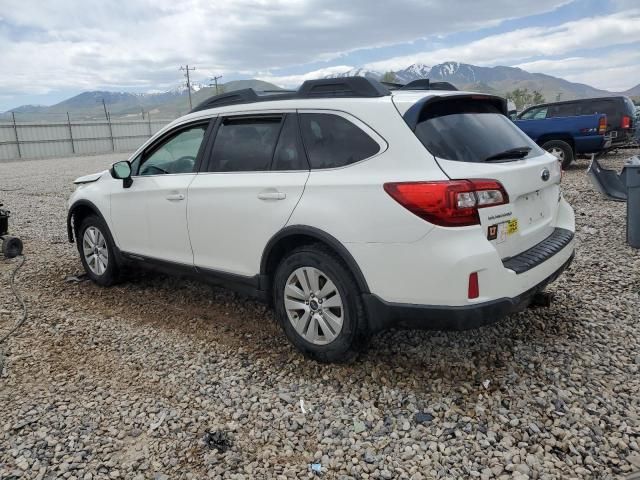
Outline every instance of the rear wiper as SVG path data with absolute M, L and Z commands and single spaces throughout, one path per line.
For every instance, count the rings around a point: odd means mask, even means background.
M 532 149 L 533 147 L 523 146 L 506 150 L 490 156 L 484 159 L 484 162 L 488 162 L 497 161 L 508 159 L 517 159 L 525 157 Z

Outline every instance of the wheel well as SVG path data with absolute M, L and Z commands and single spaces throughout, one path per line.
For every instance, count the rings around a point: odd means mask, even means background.
M 567 134 L 550 134 L 548 135 L 542 136 L 538 139 L 538 143 L 541 147 L 545 143 L 550 141 L 557 140 L 563 141 L 569 144 L 575 153 L 575 143 L 573 137 Z
M 267 277 L 270 283 L 273 276 L 278 265 L 287 253 L 301 246 L 313 244 L 321 244 L 333 251 L 345 264 L 354 276 L 359 288 L 362 293 L 369 293 L 368 287 L 363 275 L 354 259 L 344 246 L 335 239 L 325 234 L 321 236 L 313 233 L 291 233 L 272 240 L 268 246 L 262 261 L 261 270 L 261 274 Z
M 101 216 L 95 207 L 87 203 L 81 203 L 73 206 L 69 211 L 67 224 L 69 240 L 72 244 L 74 240 L 74 236 L 77 237 L 77 231 L 82 221 L 88 216 L 93 214 L 94 215 Z

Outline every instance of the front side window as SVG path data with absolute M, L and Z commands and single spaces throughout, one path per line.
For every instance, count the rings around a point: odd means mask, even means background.
M 343 117 L 334 114 L 314 113 L 301 113 L 299 117 L 302 135 L 311 168 L 318 169 L 342 167 L 362 160 L 377 154 L 380 150 L 379 144 L 357 126 Z
M 492 103 L 480 100 L 458 99 L 454 100 L 437 102 L 430 106 L 426 106 L 420 115 L 420 119 L 415 131 L 416 135 L 429 152 L 442 159 L 477 163 L 495 161 L 505 161 L 519 159 L 540 155 L 544 152 L 523 132 L 518 128 Z
M 522 114 L 521 119 L 529 120 L 530 119 L 542 119 L 546 118 L 547 114 L 547 107 L 540 107 L 538 108 L 534 108 L 527 111 Z
M 168 174 L 193 173 L 195 166 L 196 158 L 206 131 L 207 124 L 192 127 L 182 130 L 157 147 L 152 150 L 149 154 L 145 156 L 140 165 L 138 175 L 142 176 Z
M 272 117 L 248 117 L 228 118 L 224 119 L 218 130 L 215 140 L 208 170 L 212 172 L 269 171 L 281 127 L 282 119 L 281 115 Z

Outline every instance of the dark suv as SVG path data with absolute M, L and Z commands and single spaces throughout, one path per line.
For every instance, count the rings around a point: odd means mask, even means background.
M 629 98 L 624 96 L 614 96 L 572 100 L 542 104 L 531 107 L 525 110 L 519 115 L 519 119 L 533 119 L 589 115 L 603 113 L 607 115 L 607 133 L 612 139 L 611 147 L 623 145 L 631 141 L 634 137 L 635 121 L 635 106 Z

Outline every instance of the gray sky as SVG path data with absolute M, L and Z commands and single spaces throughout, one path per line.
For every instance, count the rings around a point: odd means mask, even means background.
M 205 82 L 214 74 L 224 74 L 224 80 L 258 77 L 290 87 L 309 77 L 359 66 L 383 70 L 401 69 L 413 63 L 433 64 L 449 60 L 484 65 L 512 65 L 612 90 L 624 90 L 640 83 L 640 1 L 625 0 L 547 0 L 525 1 L 499 0 L 384 0 L 229 0 L 224 2 L 159 0 L 60 0 L 54 1 L 0 0 L 0 111 L 28 103 L 52 104 L 85 90 L 147 91 L 173 88 L 183 80 L 178 67 L 186 62 L 197 67 L 193 78 Z

